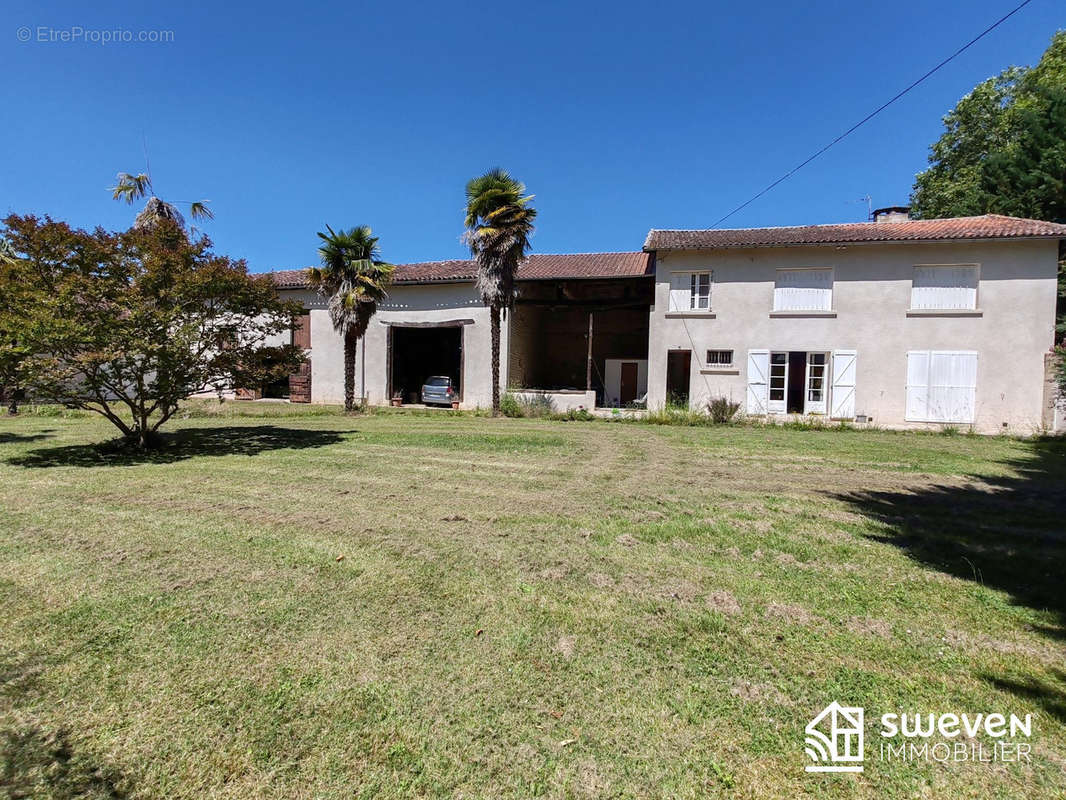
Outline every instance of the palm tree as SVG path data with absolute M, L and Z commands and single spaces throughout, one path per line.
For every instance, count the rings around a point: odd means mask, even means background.
M 124 200 L 131 205 L 135 200 L 148 197 L 145 207 L 136 217 L 133 227 L 136 230 L 150 229 L 161 221 L 167 220 L 176 222 L 184 230 L 185 220 L 174 203 L 167 202 L 152 194 L 153 189 L 150 174 L 143 173 L 134 175 L 120 171 L 117 176 L 117 183 L 111 190 L 115 200 Z M 184 204 L 188 204 L 190 208 L 190 216 L 194 219 L 213 219 L 214 215 L 207 205 L 207 201 L 175 201 Z
M 317 232 L 323 243 L 319 249 L 321 266 L 309 269 L 309 284 L 328 300 L 328 310 L 335 330 L 343 335 L 345 410 L 351 412 L 355 407 L 354 392 L 356 347 L 377 309 L 377 304 L 387 297 L 387 290 L 394 267 L 380 260 L 377 237 L 372 236 L 371 227 L 362 226 L 336 232 L 327 225 L 328 234 Z
M 500 333 L 501 311 L 513 307 L 516 294 L 515 285 L 518 268 L 529 250 L 536 210 L 530 205 L 533 195 L 526 196 L 526 187 L 499 167 L 469 181 L 466 187 L 467 204 L 465 222 L 466 231 L 465 238 L 478 265 L 477 287 L 483 301 L 490 309 L 491 336 L 493 416 L 500 415 Z

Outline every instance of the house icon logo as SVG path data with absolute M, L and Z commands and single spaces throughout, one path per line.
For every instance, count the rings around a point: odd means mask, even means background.
M 834 701 L 811 720 L 806 727 L 805 752 L 814 763 L 804 767 L 807 772 L 863 772 L 864 732 L 864 709 L 860 707 L 845 707 Z

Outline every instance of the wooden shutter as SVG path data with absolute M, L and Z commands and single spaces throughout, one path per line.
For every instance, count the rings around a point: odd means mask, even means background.
M 832 356 L 831 417 L 839 419 L 853 419 L 855 414 L 856 361 L 858 353 L 854 350 L 834 350 Z
M 297 320 L 293 327 L 292 340 L 293 345 L 305 349 L 311 349 L 311 321 L 310 312 L 305 311 Z
M 691 273 L 671 273 L 669 311 L 672 312 L 681 312 L 690 310 L 691 297 L 690 292 Z
M 917 310 L 942 310 L 975 309 L 978 280 L 978 268 L 973 265 L 960 265 L 958 266 L 915 266 L 913 274 L 911 304 L 911 308 Z
M 973 423 L 975 415 L 975 405 L 977 366 L 977 353 L 970 351 L 913 351 L 908 353 L 908 367 L 906 419 L 916 421 Z
M 924 421 L 928 419 L 929 361 L 929 351 L 912 351 L 907 353 L 907 370 L 905 419 L 913 421 Z
M 778 270 L 774 298 L 774 309 L 778 311 L 809 310 L 827 311 L 832 309 L 832 269 L 797 269 L 795 270 Z
M 749 350 L 747 368 L 747 413 L 753 415 L 767 415 L 769 356 L 769 350 Z
M 977 363 L 977 353 L 971 352 L 931 351 L 929 359 L 929 417 L 930 421 L 968 423 L 973 421 L 974 413 Z

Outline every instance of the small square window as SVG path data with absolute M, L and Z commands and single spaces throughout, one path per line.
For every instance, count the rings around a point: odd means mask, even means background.
M 727 367 L 733 365 L 733 350 L 707 350 L 706 366 Z

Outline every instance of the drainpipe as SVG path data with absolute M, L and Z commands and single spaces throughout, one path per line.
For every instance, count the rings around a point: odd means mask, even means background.
M 365 390 L 365 344 L 366 340 L 365 335 L 361 338 L 361 354 L 360 358 L 361 364 L 361 385 L 360 389 L 361 397 L 361 405 L 366 405 L 367 401 L 367 398 Z

